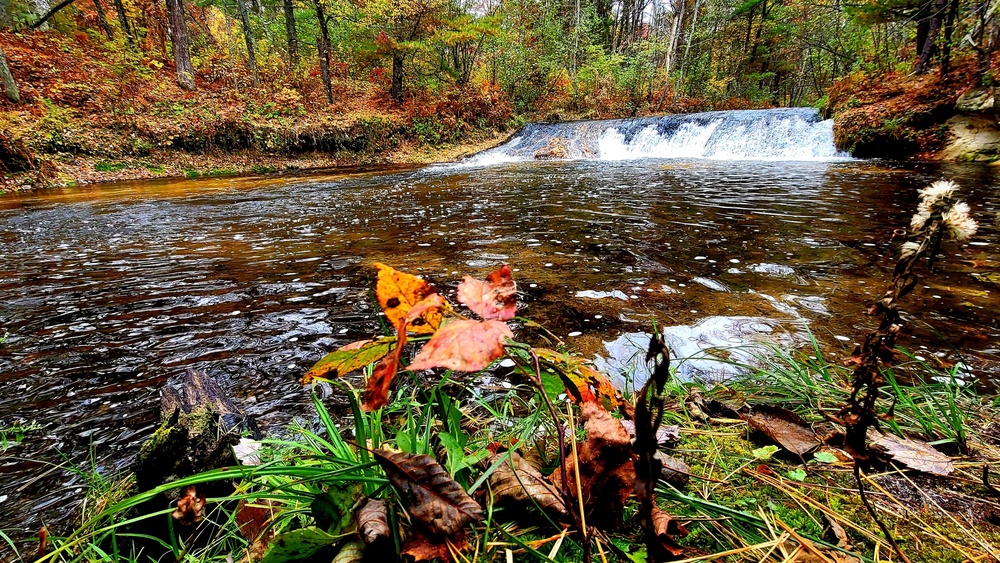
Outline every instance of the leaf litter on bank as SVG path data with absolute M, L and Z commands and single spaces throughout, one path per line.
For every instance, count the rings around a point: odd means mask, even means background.
M 947 476 L 955 471 L 955 466 L 950 458 L 924 442 L 900 437 L 890 434 L 879 435 L 873 431 L 869 431 L 869 437 L 872 441 L 872 447 L 894 461 L 898 462 L 911 469 L 939 476 Z
M 558 489 L 516 452 L 510 452 L 509 458 L 499 465 L 489 479 L 490 486 L 495 503 L 508 503 L 514 506 L 523 507 L 535 506 L 552 516 L 560 519 L 568 516 L 567 509 Z M 505 454 L 493 454 L 489 459 L 491 466 L 497 463 Z
M 741 417 L 747 422 L 750 428 L 763 434 L 785 449 L 793 453 L 801 459 L 806 454 L 820 445 L 817 435 L 805 420 L 791 411 L 775 406 L 760 405 L 755 407 L 748 413 L 741 413 Z

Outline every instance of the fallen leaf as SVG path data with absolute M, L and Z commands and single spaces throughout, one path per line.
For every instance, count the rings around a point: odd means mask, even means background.
M 677 520 L 673 519 L 671 515 L 659 507 L 654 505 L 652 509 L 652 521 L 658 543 L 657 547 L 674 557 L 680 556 L 684 551 L 674 538 L 686 536 L 688 532 Z M 662 560 L 660 556 L 654 560 Z
M 755 459 L 765 461 L 770 460 L 780 449 L 779 447 L 772 445 L 768 445 L 759 448 L 753 449 L 751 453 Z
M 783 408 L 772 406 L 756 406 L 750 413 L 740 415 L 747 422 L 751 428 L 762 433 L 790 452 L 801 458 L 805 454 L 819 445 L 818 439 L 815 433 L 803 419 L 794 413 Z
M 396 346 L 392 354 L 386 356 L 374 369 L 366 384 L 362 408 L 367 412 L 380 408 L 388 404 L 388 392 L 392 382 L 401 366 L 401 358 L 402 352 L 407 342 L 407 326 L 424 315 L 429 311 L 436 310 L 446 302 L 440 295 L 434 294 L 422 300 L 410 308 L 409 312 L 400 320 L 397 327 Z
M 379 360 L 388 354 L 396 341 L 396 337 L 384 337 L 374 340 L 357 341 L 344 346 L 326 356 L 313 365 L 299 381 L 305 385 L 316 378 L 335 378 L 354 371 Z
M 280 534 L 274 538 L 260 563 L 283 563 L 308 559 L 325 547 L 336 544 L 341 538 L 314 527 L 307 527 Z
M 636 479 L 633 461 L 631 441 L 628 433 L 619 420 L 613 418 L 611 414 L 594 400 L 581 405 L 581 417 L 585 422 L 586 438 L 578 448 L 578 459 L 571 455 L 567 456 L 565 465 L 568 490 L 576 497 L 577 487 L 577 467 L 579 467 L 579 476 L 587 522 L 601 528 L 609 529 L 621 524 L 625 501 L 632 492 Z M 562 490 L 562 470 L 557 469 L 552 476 L 553 483 L 557 489 Z
M 486 281 L 477 280 L 467 275 L 457 289 L 457 300 L 485 320 L 498 320 L 505 321 L 514 318 L 516 310 L 516 286 L 512 278 L 511 268 L 505 264 L 499 269 L 489 274 Z
M 874 440 L 872 445 L 889 457 L 911 469 L 940 476 L 947 476 L 955 470 L 954 464 L 949 457 L 936 450 L 925 442 L 903 438 L 890 434 L 885 434 Z
M 430 533 L 437 536 L 454 537 L 468 524 L 483 519 L 482 509 L 465 491 L 434 459 L 427 455 L 377 450 L 372 453 L 387 475 L 391 484 L 400 493 L 401 499 L 412 519 L 418 522 Z
M 391 538 L 391 531 L 389 527 L 387 507 L 385 501 L 374 499 L 368 499 L 366 503 L 358 510 L 358 527 L 361 538 L 368 545 L 374 544 Z
M 268 525 L 271 520 L 272 510 L 269 499 L 249 501 L 242 498 L 238 503 L 235 518 L 237 526 L 244 538 L 253 543 L 259 539 L 272 535 Z
M 792 470 L 788 471 L 788 477 L 796 481 L 802 482 L 806 479 L 807 475 L 806 471 L 800 468 L 797 468 Z
M 414 562 L 439 560 L 446 563 L 453 562 L 452 551 L 449 547 L 449 541 L 454 551 L 460 551 L 466 547 L 467 543 L 464 533 L 452 538 L 440 538 L 427 535 L 418 530 L 407 538 L 402 547 L 401 554 L 411 556 Z
M 190 525 L 199 522 L 204 515 L 206 499 L 205 494 L 198 494 L 195 486 L 189 486 L 181 497 L 177 500 L 177 507 L 172 514 L 173 518 L 183 525 Z
M 420 351 L 408 368 L 410 370 L 420 370 L 440 367 L 457 371 L 470 372 L 478 371 L 486 367 L 489 363 L 503 355 L 503 343 L 506 338 L 513 338 L 513 334 L 506 323 L 494 320 L 480 321 L 462 319 L 451 321 L 442 325 Z
M 655 435 L 656 440 L 659 447 L 663 447 L 677 442 L 680 438 L 680 429 L 678 425 L 669 425 L 667 426 L 661 426 L 656 430 Z M 621 423 L 626 429 L 633 440 L 635 439 L 635 423 L 631 420 L 621 419 Z
M 564 503 L 558 490 L 536 469 L 515 452 L 511 452 L 510 457 L 496 469 L 489 479 L 490 485 L 495 501 L 499 503 L 507 502 L 522 507 L 536 506 L 551 515 L 562 517 L 568 514 Z M 497 462 L 505 454 L 495 454 L 489 457 L 491 466 Z
M 332 563 L 360 563 L 364 558 L 364 550 L 365 544 L 360 541 L 353 541 L 345 544 L 340 550 L 337 555 L 333 558 Z
M 390 267 L 376 262 L 375 267 L 379 269 L 376 287 L 376 296 L 386 316 L 394 327 L 399 327 L 400 323 L 414 306 L 438 291 L 422 279 L 407 273 L 400 272 Z M 407 329 L 411 332 L 418 334 L 431 334 L 441 325 L 442 315 L 440 309 L 430 309 L 422 312 L 420 316 L 408 323 Z

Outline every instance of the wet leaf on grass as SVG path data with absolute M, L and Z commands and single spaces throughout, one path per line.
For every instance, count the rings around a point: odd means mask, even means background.
M 434 459 L 426 455 L 376 450 L 372 453 L 387 475 L 391 484 L 400 494 L 403 503 L 411 517 L 433 535 L 445 537 L 456 537 L 466 525 L 483 518 L 482 509 L 465 491 Z
M 558 490 L 536 469 L 515 452 L 512 452 L 509 458 L 496 469 L 489 479 L 490 486 L 496 503 L 509 503 L 523 507 L 537 506 L 551 515 L 562 517 L 568 514 L 564 503 Z M 491 466 L 506 454 L 493 454 L 490 458 Z
M 439 328 L 420 351 L 408 368 L 410 370 L 420 370 L 440 367 L 456 371 L 473 372 L 481 370 L 504 353 L 503 344 L 506 338 L 513 338 L 513 333 L 505 322 L 493 320 L 484 321 L 468 320 L 452 320 Z
M 498 320 L 505 321 L 514 318 L 516 310 L 516 286 L 512 278 L 511 269 L 506 264 L 488 275 L 486 281 L 477 280 L 467 275 L 457 288 L 457 298 L 459 302 L 465 305 L 484 320 Z
M 740 415 L 753 430 L 760 432 L 784 448 L 800 458 L 819 445 L 818 438 L 807 422 L 793 412 L 774 406 L 756 406 L 750 413 Z
M 407 273 L 400 272 L 379 262 L 374 265 L 378 270 L 378 277 L 376 287 L 376 295 L 379 303 L 393 327 L 399 327 L 400 323 L 409 313 L 412 308 L 431 295 L 437 294 L 437 290 L 422 279 Z M 407 330 L 417 334 L 431 334 L 441 325 L 442 315 L 440 308 L 431 308 L 421 312 L 418 318 L 409 323 Z
M 341 537 L 326 532 L 315 527 L 307 527 L 280 534 L 273 540 L 261 563 L 281 563 L 308 559 L 324 548 L 333 545 L 339 541 Z
M 388 521 L 388 515 L 386 503 L 382 500 L 372 499 L 368 499 L 366 503 L 358 510 L 358 523 L 359 533 L 363 541 L 368 545 L 387 540 L 391 538 L 391 532 Z
M 305 384 L 309 383 L 316 378 L 336 378 L 362 368 L 381 359 L 387 355 L 396 341 L 396 337 L 384 337 L 379 339 L 359 341 L 346 345 L 329 354 L 317 362 L 303 376 L 299 382 Z
M 911 469 L 940 476 L 947 476 L 955 470 L 954 464 L 949 457 L 936 450 L 925 442 L 903 438 L 890 434 L 886 434 L 873 439 L 872 446 L 893 460 L 898 462 Z

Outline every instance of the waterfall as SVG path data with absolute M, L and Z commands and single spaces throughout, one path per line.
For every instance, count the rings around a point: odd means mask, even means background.
M 468 164 L 481 165 L 531 160 L 624 160 L 646 158 L 698 158 L 724 160 L 827 160 L 849 158 L 848 154 L 837 151 L 834 145 L 832 120 L 822 120 L 818 112 L 811 108 L 786 108 L 782 109 L 725 111 L 628 119 L 558 123 L 530 123 L 505 144 L 470 157 Z

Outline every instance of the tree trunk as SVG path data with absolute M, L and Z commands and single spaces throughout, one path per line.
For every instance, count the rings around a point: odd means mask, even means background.
M 289 59 L 294 67 L 298 61 L 298 39 L 294 16 L 294 9 L 292 0 L 283 0 L 283 6 L 286 30 L 286 34 Z
M 123 32 L 125 33 L 129 44 L 134 45 L 135 41 L 131 24 L 128 18 L 127 13 L 122 0 L 113 0 L 118 20 Z
M 333 104 L 332 83 L 330 72 L 330 45 L 326 19 L 323 6 L 321 0 L 314 0 L 315 9 L 321 33 L 317 38 L 317 44 L 321 74 L 328 103 Z
M 188 31 L 184 16 L 183 0 L 166 0 L 168 16 L 168 33 L 171 39 L 178 83 L 185 89 L 193 90 L 196 88 L 194 80 L 194 73 L 190 55 Z
M 13 26 L 13 22 L 12 15 L 10 9 L 9 0 L 0 0 L 0 28 L 10 28 Z
M 114 39 L 114 33 L 107 20 L 107 18 L 100 0 L 93 0 L 93 1 L 100 25 L 110 41 Z
M 924 41 L 918 62 L 915 69 L 915 74 L 921 74 L 927 71 L 936 41 L 938 35 L 941 27 L 947 0 L 935 0 L 932 9 L 933 13 L 930 19 L 926 37 Z
M 942 51 L 941 76 L 947 74 L 950 62 L 952 35 L 954 27 L 954 23 L 959 9 L 959 0 L 950 0 L 949 8 L 944 27 L 944 45 Z
M 403 83 L 403 73 L 404 53 L 394 53 L 392 59 L 392 71 L 390 91 L 390 95 L 393 100 L 401 104 L 404 98 Z
M 9 68 L 4 54 L 1 47 L 0 49 L 0 80 L 2 82 L 4 93 L 9 100 L 15 103 L 20 102 L 20 96 L 15 82 Z
M 37 16 L 41 18 L 46 16 L 49 12 L 50 8 L 49 0 L 34 0 L 35 12 Z M 48 22 L 44 22 L 36 28 L 42 31 L 49 30 Z
M 248 61 L 252 76 L 254 85 L 259 84 L 259 72 L 256 59 L 252 31 L 250 24 L 246 2 L 243 0 L 237 0 L 237 5 L 248 53 Z

